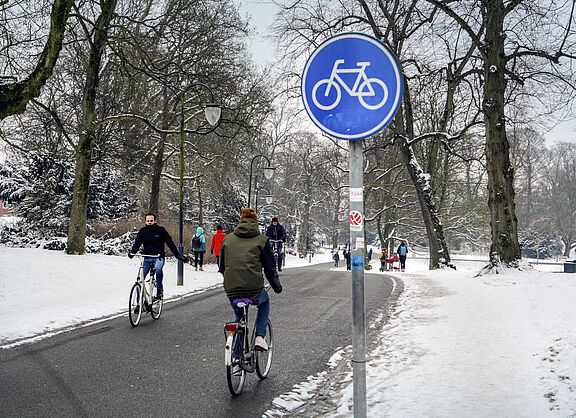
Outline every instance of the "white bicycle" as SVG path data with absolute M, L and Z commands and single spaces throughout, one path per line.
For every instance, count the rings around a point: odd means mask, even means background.
M 322 110 L 330 110 L 336 107 L 341 101 L 342 91 L 340 84 L 348 94 L 353 97 L 357 97 L 362 106 L 369 110 L 376 110 L 383 106 L 388 98 L 388 89 L 385 83 L 381 80 L 377 78 L 368 78 L 366 74 L 366 69 L 370 64 L 370 62 L 357 62 L 356 65 L 360 68 L 338 68 L 340 64 L 343 64 L 346 60 L 340 59 L 335 61 L 330 78 L 322 79 L 315 84 L 312 91 L 312 98 L 315 105 Z M 332 103 L 322 104 L 317 98 L 318 90 L 326 84 L 323 96 L 327 99 L 333 87 L 336 92 L 336 96 Z M 382 99 L 377 104 L 368 104 L 364 98 L 377 96 L 373 84 L 380 86 L 383 91 Z M 350 88 L 339 74 L 354 74 L 358 74 L 352 88 Z M 319 93 L 322 94 L 322 89 Z
M 131 325 L 135 327 L 139 324 L 143 312 L 149 312 L 154 320 L 158 319 L 161 315 L 163 304 L 163 299 L 157 297 L 157 292 L 154 261 L 149 259 L 157 259 L 161 255 L 130 254 L 142 258 L 137 279 L 130 292 L 128 314 Z M 145 261 L 150 263 L 149 274 L 144 278 L 143 270 Z

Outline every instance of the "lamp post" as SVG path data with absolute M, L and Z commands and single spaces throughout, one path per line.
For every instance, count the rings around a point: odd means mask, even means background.
M 259 190 L 263 190 L 267 193 L 264 197 L 267 205 L 271 205 L 273 201 L 274 197 L 266 187 L 261 187 L 259 188 L 255 186 L 256 191 L 255 194 L 255 211 L 258 212 L 258 204 Z
M 186 94 L 192 87 L 204 87 L 210 92 L 211 102 L 203 105 L 204 109 L 204 115 L 211 128 L 204 132 L 196 131 L 196 133 L 205 134 L 212 132 L 217 126 L 220 120 L 221 114 L 221 109 L 219 105 L 215 103 L 214 93 L 210 87 L 200 82 L 196 82 L 187 86 L 180 94 L 180 136 L 179 159 L 179 239 L 178 252 L 182 257 L 184 252 L 183 239 L 183 192 L 184 170 L 184 151 L 185 99 Z M 183 285 L 183 262 L 178 259 L 178 264 L 177 285 Z
M 264 174 L 267 179 L 271 179 L 274 173 L 275 167 L 272 167 L 269 158 L 262 154 L 257 154 L 251 159 L 250 170 L 249 184 L 248 195 L 248 207 L 250 207 L 251 201 L 252 180 L 253 170 L 253 164 L 256 158 L 261 157 L 267 161 L 268 165 L 267 167 L 263 167 Z

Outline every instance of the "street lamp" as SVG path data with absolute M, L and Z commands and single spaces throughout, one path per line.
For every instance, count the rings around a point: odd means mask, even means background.
M 262 157 L 267 161 L 268 165 L 267 167 L 263 167 L 264 175 L 266 179 L 271 179 L 274 173 L 275 167 L 272 167 L 269 158 L 262 154 L 257 154 L 251 159 L 250 170 L 249 184 L 248 197 L 248 207 L 250 207 L 251 201 L 252 178 L 253 172 L 253 163 L 257 157 Z
M 274 197 L 270 192 L 268 188 L 264 187 L 255 187 L 256 189 L 255 211 L 258 212 L 258 203 L 259 191 L 262 190 L 266 192 L 264 196 L 267 205 L 271 205 L 274 199 Z
M 221 107 L 215 101 L 214 93 L 210 87 L 200 82 L 196 82 L 187 86 L 180 94 L 180 138 L 179 161 L 179 240 L 178 251 L 181 256 L 184 256 L 183 235 L 183 192 L 184 170 L 184 130 L 185 120 L 184 116 L 185 110 L 185 98 L 186 94 L 191 88 L 198 87 L 204 87 L 210 92 L 211 102 L 203 105 L 205 118 L 211 127 L 205 131 L 200 131 L 200 127 L 195 133 L 204 135 L 213 131 L 217 126 L 221 117 Z M 183 262 L 178 259 L 178 264 L 177 285 L 183 285 Z

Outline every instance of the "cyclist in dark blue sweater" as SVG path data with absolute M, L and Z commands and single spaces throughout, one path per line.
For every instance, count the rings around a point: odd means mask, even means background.
M 162 269 L 165 262 L 165 254 L 164 245 L 166 244 L 175 256 L 178 259 L 184 262 L 188 261 L 187 257 L 181 256 L 178 251 L 171 237 L 165 228 L 161 227 L 157 223 L 156 215 L 149 212 L 146 216 L 146 226 L 140 229 L 128 257 L 133 258 L 132 254 L 136 254 L 143 243 L 143 254 L 150 255 L 159 255 L 159 258 L 145 258 L 143 270 L 144 277 L 147 275 L 150 268 L 150 262 L 154 262 L 154 266 L 156 271 L 157 293 L 157 297 L 161 299 L 163 296 L 163 273 Z

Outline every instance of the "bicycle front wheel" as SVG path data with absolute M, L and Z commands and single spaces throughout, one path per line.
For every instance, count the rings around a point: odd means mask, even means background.
M 246 375 L 246 371 L 241 368 L 240 364 L 241 358 L 233 356 L 232 365 L 226 366 L 227 372 L 227 378 L 228 386 L 229 390 L 233 396 L 238 396 L 242 392 L 245 380 Z M 232 349 L 234 350 L 238 343 L 241 343 L 242 333 L 236 332 L 232 342 Z
M 163 303 L 163 299 L 158 299 L 156 298 L 157 294 L 157 289 L 155 286 L 152 292 L 152 301 L 151 310 L 150 310 L 152 318 L 155 320 L 159 319 L 160 316 L 162 312 Z
M 260 379 L 265 379 L 268 375 L 272 364 L 273 352 L 274 348 L 273 341 L 273 333 L 272 326 L 270 320 L 268 320 L 267 331 L 265 339 L 268 345 L 268 350 L 255 350 L 256 360 L 256 370 L 257 374 Z
M 128 314 L 131 325 L 135 328 L 139 323 L 141 318 L 142 312 L 141 297 L 142 299 L 142 288 L 140 283 L 135 283 L 132 287 L 130 294 L 128 310 Z

